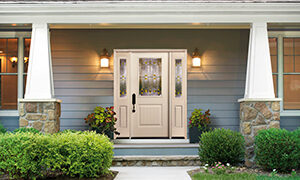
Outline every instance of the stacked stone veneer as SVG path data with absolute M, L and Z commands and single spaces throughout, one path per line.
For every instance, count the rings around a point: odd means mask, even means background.
M 259 130 L 273 128 L 280 128 L 280 106 L 279 101 L 261 101 L 257 102 L 253 101 L 245 101 L 240 103 L 240 132 L 244 135 L 246 148 L 245 151 L 245 165 L 249 167 L 253 166 L 255 164 L 254 161 L 255 156 L 254 151 L 254 139 L 257 134 Z
M 54 133 L 59 131 L 60 127 L 60 118 L 61 110 L 60 103 L 59 101 L 47 102 L 36 102 L 20 101 L 19 104 L 19 126 L 22 127 L 32 127 L 42 132 L 47 133 Z
M 115 156 L 113 159 L 112 165 L 115 166 L 199 166 L 201 165 L 199 156 L 197 155 L 195 156 Z

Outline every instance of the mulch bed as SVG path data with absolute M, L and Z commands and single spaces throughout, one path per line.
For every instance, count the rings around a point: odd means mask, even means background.
M 246 173 L 251 174 L 264 175 L 268 175 L 266 176 L 270 175 L 271 172 L 265 171 L 261 169 L 257 168 L 250 168 L 242 166 L 238 167 L 237 166 L 234 172 L 235 173 Z M 202 168 L 199 168 L 189 171 L 188 172 L 189 175 L 192 176 L 195 174 L 200 173 L 205 173 L 204 169 Z M 277 173 L 277 175 L 282 176 L 286 176 L 291 174 L 289 173 L 286 174 L 282 173 Z M 208 169 L 209 173 L 213 173 L 210 167 Z M 299 169 L 297 172 L 298 175 L 300 173 Z
M 111 171 L 111 174 L 105 175 L 104 177 L 104 175 L 97 178 L 81 178 L 79 179 L 82 180 L 114 180 L 118 173 L 118 171 Z M 66 176 L 61 176 L 57 177 L 50 178 L 48 177 L 43 179 L 59 180 L 76 180 L 80 178 L 78 178 L 74 178 Z M 0 175 L 0 180 L 9 180 L 9 176 L 7 175 Z

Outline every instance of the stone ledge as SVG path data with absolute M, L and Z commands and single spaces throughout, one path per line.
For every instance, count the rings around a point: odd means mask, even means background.
M 147 160 L 151 161 L 160 160 L 198 160 L 200 159 L 198 155 L 193 155 L 195 156 L 116 156 L 112 159 L 117 160 Z
M 196 156 L 115 156 L 113 159 L 113 166 L 198 166 L 201 164 L 200 161 L 199 156 L 195 155 Z
M 26 102 L 56 102 L 61 103 L 62 101 L 62 100 L 54 98 L 52 99 L 18 99 L 18 102 L 22 103 L 23 101 L 23 103 Z
M 258 102 L 262 101 L 263 102 L 278 101 L 282 101 L 282 98 L 242 98 L 237 100 L 239 101 L 237 102 Z

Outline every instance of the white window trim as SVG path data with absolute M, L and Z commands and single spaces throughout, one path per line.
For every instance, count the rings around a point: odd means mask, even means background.
M 283 83 L 283 66 L 284 62 L 283 57 L 283 38 L 286 37 L 296 38 L 300 38 L 300 32 L 298 31 L 271 31 L 268 33 L 270 38 L 277 38 L 277 73 L 276 73 L 278 77 L 277 78 L 277 86 L 278 98 L 281 98 L 282 100 L 280 102 L 280 115 L 283 116 L 300 116 L 300 109 L 298 110 L 284 110 L 283 108 L 283 90 L 284 92 Z
M 18 59 L 23 59 L 23 52 L 24 44 L 23 42 L 25 38 L 31 38 L 31 30 L 29 33 L 29 31 L 27 32 L 0 32 L 0 38 L 18 38 Z M 16 74 L 18 78 L 18 90 L 17 88 L 18 94 L 18 98 L 23 98 L 23 76 L 28 73 L 24 73 L 23 70 L 23 64 L 20 64 L 24 61 L 18 61 L 18 73 Z M 0 117 L 3 116 L 12 116 L 14 117 L 19 116 L 18 110 L 0 110 Z M 18 107 L 19 109 L 19 106 Z

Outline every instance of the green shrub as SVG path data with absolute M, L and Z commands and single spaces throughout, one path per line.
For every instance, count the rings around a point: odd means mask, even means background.
M 300 136 L 299 129 L 293 132 L 282 129 L 270 129 L 266 130 L 261 130 L 255 138 L 255 152 L 256 156 L 255 159 L 258 165 L 262 167 L 263 169 L 268 170 L 276 169 L 277 170 L 283 172 L 291 171 L 293 169 L 297 169 L 300 164 Z
M 66 129 L 57 133 L 80 133 L 83 131 L 79 131 L 71 129 Z
M 5 133 L 6 133 L 6 129 L 4 128 L 2 124 L 0 124 L 0 134 Z
M 40 134 L 40 131 L 34 128 L 20 127 L 22 128 L 18 128 L 11 132 L 14 133 L 23 133 L 30 132 L 36 134 Z
M 40 158 L 41 152 L 39 152 L 38 143 L 36 134 L 30 133 L 18 133 L 14 134 L 10 133 L 5 133 L 7 134 L 0 135 L 0 171 L 8 172 L 10 176 L 14 178 L 21 178 L 30 179 L 39 175 L 39 171 L 41 170 Z
M 199 147 L 199 151 L 200 161 L 212 165 L 216 162 L 220 162 L 224 164 L 229 163 L 233 165 L 235 165 L 238 163 L 242 162 L 244 157 L 244 139 L 242 135 L 238 132 L 227 129 L 215 129 L 212 131 L 206 132 L 201 135 L 200 140 Z
M 31 179 L 39 177 L 44 177 L 62 175 L 81 177 L 96 177 L 108 173 L 112 162 L 113 152 L 113 148 L 112 144 L 106 136 L 98 134 L 94 132 L 69 132 L 53 134 L 54 135 L 46 134 L 37 134 L 29 132 L 25 133 L 16 132 L 0 135 L 0 172 L 3 171 L 7 173 L 14 178 L 18 178 Z
M 89 177 L 96 177 L 99 175 L 108 173 L 112 162 L 113 153 L 112 148 L 113 150 L 112 144 L 106 136 L 87 131 L 85 132 L 68 132 L 60 134 L 53 135 L 54 139 L 56 139 L 52 142 L 56 147 L 53 153 L 50 151 L 48 155 L 50 158 L 46 159 L 47 163 L 52 170 L 62 171 L 66 174 L 70 176 Z

